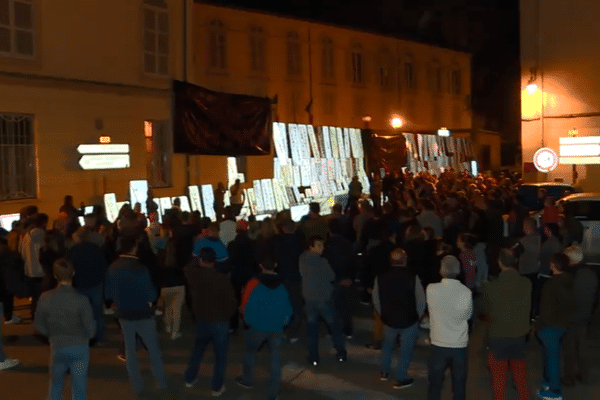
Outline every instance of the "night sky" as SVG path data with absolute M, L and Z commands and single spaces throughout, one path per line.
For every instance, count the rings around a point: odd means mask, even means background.
M 505 164 L 514 162 L 510 156 L 515 154 L 520 142 L 520 75 L 519 52 L 519 0 L 372 0 L 368 1 L 348 0 L 286 0 L 278 2 L 259 2 L 255 0 L 211 0 L 210 3 L 264 11 L 360 29 L 433 44 L 468 52 L 473 54 L 472 74 L 472 95 L 473 127 L 500 132 L 504 140 L 510 143 L 502 150 L 507 156 L 502 158 Z

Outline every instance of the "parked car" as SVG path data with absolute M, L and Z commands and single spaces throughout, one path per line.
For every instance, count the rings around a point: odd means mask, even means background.
M 569 212 L 577 219 L 581 222 L 584 227 L 583 239 L 581 245 L 587 261 L 594 264 L 600 264 L 600 193 L 579 193 L 569 195 L 559 200 Z
M 537 194 L 540 189 L 545 189 L 548 195 L 553 197 L 556 201 L 575 192 L 575 190 L 573 186 L 569 184 L 552 182 L 544 182 L 542 183 L 525 183 L 519 187 L 518 192 L 521 197 L 522 204 L 530 210 L 528 211 L 540 211 L 543 207 L 543 203 L 538 199 Z

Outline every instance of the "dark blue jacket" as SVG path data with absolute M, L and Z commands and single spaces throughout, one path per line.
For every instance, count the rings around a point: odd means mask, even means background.
M 127 256 L 120 256 L 117 260 L 112 263 L 107 274 L 105 289 L 105 299 L 114 301 L 117 307 L 117 313 L 118 317 L 128 320 L 137 320 L 151 318 L 154 314 L 153 308 L 148 304 L 157 300 L 157 291 L 152 282 L 148 269 L 135 258 Z
M 75 272 L 73 286 L 76 288 L 92 288 L 102 284 L 108 266 L 104 252 L 97 244 L 90 242 L 82 242 L 74 245 L 68 252 L 68 257 L 73 265 Z
M 251 279 L 244 290 L 240 310 L 244 316 L 246 323 L 256 330 L 263 332 L 274 332 L 282 329 L 289 321 L 293 311 L 289 301 L 288 293 L 283 285 L 279 276 L 275 274 L 260 274 L 255 278 Z

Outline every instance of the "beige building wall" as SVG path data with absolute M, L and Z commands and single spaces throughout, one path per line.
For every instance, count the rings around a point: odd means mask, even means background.
M 144 0 L 113 1 L 89 0 L 84 3 L 61 0 L 33 0 L 33 17 L 34 56 L 26 58 L 0 52 L 0 113 L 31 114 L 34 118 L 37 193 L 34 199 L 0 201 L 0 214 L 15 213 L 24 205 L 34 204 L 54 218 L 65 194 L 73 195 L 76 203 L 96 204 L 105 192 L 117 194 L 118 201 L 127 200 L 128 180 L 147 178 L 147 156 L 144 139 L 144 120 L 166 121 L 171 117 L 171 79 L 184 79 L 183 18 L 183 1 L 164 0 L 168 14 L 168 72 L 161 75 L 144 73 Z M 470 96 L 470 55 L 431 46 L 334 26 L 187 1 L 187 81 L 214 90 L 278 98 L 273 117 L 283 122 L 309 123 L 309 115 L 305 110 L 312 97 L 313 124 L 365 128 L 363 117 L 370 116 L 370 128 L 388 129 L 391 116 L 400 116 L 405 124 L 402 130 L 432 130 L 443 126 L 453 129 L 471 129 Z M 78 165 L 77 145 L 98 142 L 100 136 L 110 136 L 113 142 L 130 144 L 131 169 L 84 171 Z M 221 156 L 189 156 L 189 184 L 214 184 L 227 181 L 227 159 Z M 171 155 L 171 186 L 153 190 L 156 197 L 181 195 L 185 193 L 187 156 Z M 218 70 L 211 68 L 211 23 L 215 20 L 222 21 L 226 39 L 226 67 Z M 264 31 L 265 67 L 261 72 L 252 71 L 250 38 L 254 26 Z M 248 157 L 247 181 L 272 177 L 272 155 Z M 297 33 L 300 48 L 299 73 L 293 76 L 288 75 L 288 36 L 291 31 Z M 361 47 L 363 78 L 360 84 L 352 83 L 352 46 Z M 329 38 L 333 45 L 333 77 L 323 75 L 323 38 Z M 413 88 L 406 88 L 405 64 L 408 59 L 414 62 L 415 83 Z M 452 70 L 460 71 L 460 90 L 452 90 Z M 433 90 L 437 65 L 440 70 L 440 90 Z M 388 77 L 386 85 L 382 86 L 379 77 L 383 70 Z
M 522 115 L 522 138 L 523 162 L 532 162 L 534 153 L 541 147 L 548 147 L 559 153 L 559 137 L 568 137 L 571 130 L 578 130 L 578 136 L 600 136 L 600 77 L 597 72 L 600 67 L 600 55 L 597 51 L 600 41 L 600 27 L 596 22 L 600 15 L 600 3 L 578 0 L 568 2 L 557 0 L 521 0 L 520 5 L 521 19 Z M 600 181 L 596 178 L 600 172 L 600 165 L 581 165 L 576 167 L 580 180 L 576 183 L 587 191 L 600 191 Z M 560 179 L 567 183 L 573 183 L 572 165 L 560 165 L 548 174 L 538 173 L 525 174 L 525 179 L 532 181 L 542 181 Z M 529 92 L 526 87 L 531 81 L 537 85 L 537 90 Z

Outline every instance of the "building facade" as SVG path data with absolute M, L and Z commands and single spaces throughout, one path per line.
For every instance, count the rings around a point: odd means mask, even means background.
M 227 183 L 227 156 L 188 156 L 172 153 L 171 110 L 171 79 L 184 80 L 213 90 L 274 98 L 273 114 L 276 121 L 362 128 L 389 129 L 391 117 L 403 118 L 403 131 L 432 131 L 442 127 L 465 131 L 471 129 L 470 94 L 470 58 L 468 54 L 349 29 L 185 0 L 135 0 L 119 2 L 90 1 L 74 4 L 64 0 L 8 0 L 0 3 L 0 214 L 15 213 L 25 205 L 34 204 L 54 218 L 65 194 L 73 194 L 76 203 L 99 204 L 104 193 L 115 193 L 120 201 L 127 200 L 128 180 L 149 179 L 156 197 L 184 195 L 187 185 Z M 130 168 L 114 170 L 83 170 L 79 164 L 78 145 L 99 143 L 100 137 L 117 144 L 129 144 Z M 245 164 L 246 181 L 273 177 L 273 155 L 248 157 Z
M 597 73 L 600 63 L 600 56 L 595 50 L 600 43 L 600 28 L 595 21 L 600 15 L 600 4 L 579 0 L 568 2 L 556 0 L 522 0 L 520 4 L 521 20 L 521 30 L 522 146 L 524 163 L 532 163 L 535 152 L 541 148 L 550 148 L 560 155 L 560 138 L 600 136 L 600 78 Z M 546 181 L 561 180 L 567 183 L 574 183 L 587 191 L 600 191 L 600 182 L 597 178 L 600 168 L 599 164 L 585 164 L 581 165 L 559 164 L 555 169 L 547 173 L 531 171 L 531 167 L 525 169 L 525 179 L 532 181 Z

